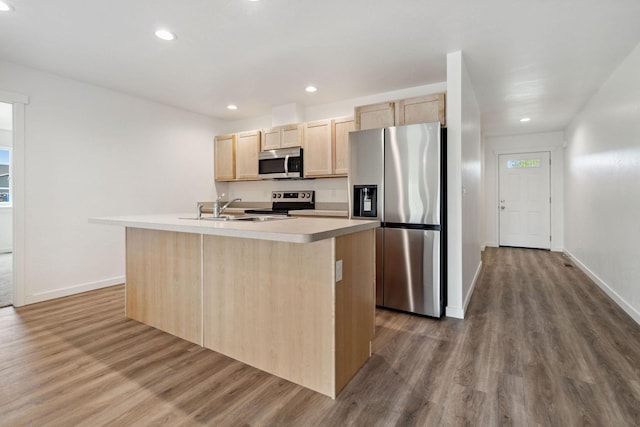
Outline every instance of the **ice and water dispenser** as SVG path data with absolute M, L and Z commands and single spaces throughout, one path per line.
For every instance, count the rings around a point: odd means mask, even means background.
M 377 217 L 377 185 L 353 185 L 353 210 L 352 217 Z

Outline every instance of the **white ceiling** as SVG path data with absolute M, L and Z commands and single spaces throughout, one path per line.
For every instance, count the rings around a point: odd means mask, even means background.
M 640 40 L 640 1 L 636 0 L 268 0 L 253 2 L 246 0 L 114 0 L 103 2 L 80 0 L 6 0 L 16 11 L 0 15 L 0 58 L 218 118 L 230 120 L 267 115 L 273 106 L 288 104 L 315 105 L 446 80 L 446 53 L 462 50 L 480 104 L 484 134 L 491 135 L 562 130 L 580 108 Z M 161 42 L 152 34 L 160 26 L 178 33 L 175 42 Z M 316 84 L 320 90 L 312 95 L 303 91 L 307 84 Z M 227 103 L 235 103 L 241 108 L 234 112 L 226 110 Z M 517 121 L 524 115 L 533 119 L 525 125 Z

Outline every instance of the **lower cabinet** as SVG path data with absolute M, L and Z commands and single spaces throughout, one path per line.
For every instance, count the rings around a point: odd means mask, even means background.
M 375 230 L 371 229 L 308 243 L 296 243 L 133 228 L 128 227 L 126 233 L 126 316 L 235 359 L 333 398 L 339 393 L 371 355 L 371 345 L 375 330 Z M 336 277 L 336 263 L 342 263 L 342 277 Z
M 126 316 L 191 342 L 202 345 L 201 296 L 201 236 L 197 234 L 141 229 L 127 227 L 126 232 L 126 305 L 125 312 Z
M 213 236 L 204 236 L 204 286 L 204 346 L 255 367 L 334 398 L 370 356 L 375 327 L 375 278 L 374 229 L 304 244 Z M 337 261 L 342 262 L 342 279 L 336 282 L 335 267 Z

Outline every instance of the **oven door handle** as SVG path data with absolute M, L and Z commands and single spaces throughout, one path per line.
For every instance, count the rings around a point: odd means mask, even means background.
M 289 173 L 288 169 L 288 165 L 289 155 L 287 154 L 284 159 L 284 172 L 287 177 Z

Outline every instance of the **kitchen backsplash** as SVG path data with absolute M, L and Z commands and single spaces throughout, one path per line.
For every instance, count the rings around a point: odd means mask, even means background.
M 271 202 L 271 192 L 278 190 L 292 191 L 301 190 L 315 190 L 316 202 L 327 203 L 347 203 L 348 199 L 347 178 L 324 178 L 320 179 L 290 180 L 268 180 L 262 181 L 230 182 L 226 199 L 241 198 L 245 201 L 266 202 Z

